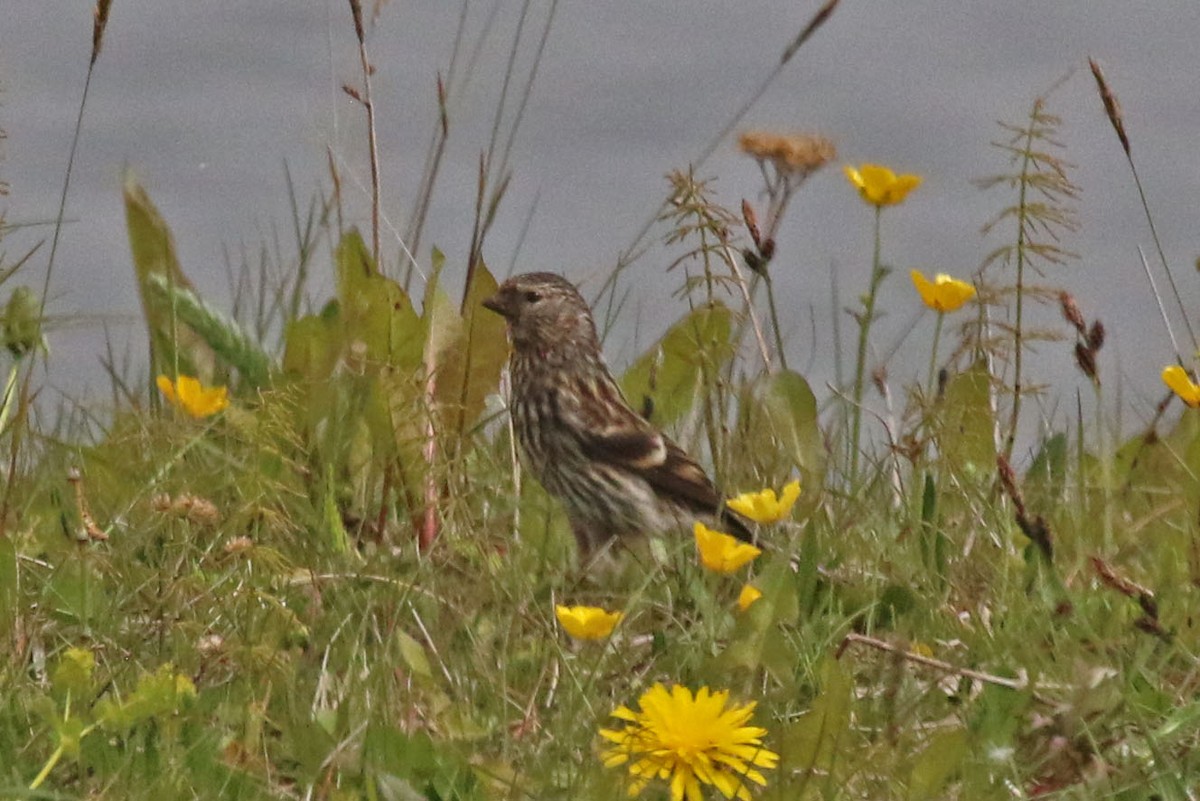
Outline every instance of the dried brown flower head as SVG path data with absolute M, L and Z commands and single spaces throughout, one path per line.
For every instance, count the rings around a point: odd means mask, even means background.
M 760 162 L 769 162 L 781 173 L 794 173 L 807 176 L 835 158 L 837 154 L 835 143 L 825 137 L 812 134 L 781 134 L 753 130 L 742 133 L 739 138 L 739 147 L 745 153 Z

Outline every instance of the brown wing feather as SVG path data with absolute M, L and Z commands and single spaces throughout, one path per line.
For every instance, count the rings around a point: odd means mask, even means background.
M 724 501 L 702 468 L 679 446 L 622 403 L 619 408 L 610 407 L 607 411 L 610 418 L 605 428 L 580 428 L 577 433 L 583 453 L 590 458 L 618 466 L 644 479 L 662 496 L 701 515 L 715 515 L 730 528 L 733 535 L 749 542 L 753 535 L 739 518 L 725 508 Z M 611 420 L 618 415 L 620 422 Z

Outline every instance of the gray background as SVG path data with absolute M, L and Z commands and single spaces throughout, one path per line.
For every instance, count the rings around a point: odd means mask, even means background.
M 1135 252 L 1151 242 L 1131 180 L 1085 64 L 1089 54 L 1100 60 L 1125 109 L 1127 129 L 1164 245 L 1190 307 L 1195 303 L 1200 160 L 1197 156 L 1200 3 L 1188 0 L 1133 4 L 1124 0 L 845 2 L 795 58 L 741 126 L 819 131 L 837 141 L 840 159 L 802 189 L 784 226 L 775 264 L 793 362 L 807 372 L 823 399 L 832 376 L 830 270 L 836 270 L 846 306 L 866 287 L 871 247 L 871 214 L 841 176 L 841 163 L 875 161 L 926 177 L 906 205 L 885 212 L 885 259 L 902 271 L 885 284 L 876 351 L 887 352 L 921 309 L 906 275 L 910 267 L 968 276 L 1004 237 L 981 238 L 979 226 L 1014 198 L 1003 191 L 981 192 L 970 181 L 1008 168 L 988 142 L 1003 136 L 995 121 L 1022 122 L 1034 98 L 1072 70 L 1049 107 L 1064 118 L 1065 159 L 1077 165 L 1081 230 L 1063 243 L 1083 258 L 1049 276 L 1076 293 L 1086 316 L 1102 318 L 1111 332 L 1102 367 L 1112 398 L 1120 386 L 1127 431 L 1159 395 L 1158 371 L 1174 358 Z M 223 2 L 116 0 L 90 95 L 49 306 L 56 319 L 76 320 L 51 330 L 50 392 L 89 398 L 108 386 L 96 363 L 104 335 L 94 316 L 106 316 L 113 341 L 142 359 L 142 340 L 120 196 L 122 169 L 134 169 L 173 228 L 184 269 L 218 305 L 230 302 L 223 249 L 255 256 L 263 241 L 278 237 L 291 254 L 290 220 L 282 166 L 287 159 L 302 202 L 327 181 L 325 147 L 333 148 L 347 175 L 346 198 L 363 227 L 368 203 L 352 183 L 367 181 L 362 113 L 337 87 L 359 81 L 349 10 L 342 0 Z M 819 4 L 815 2 L 561 2 L 513 156 L 513 182 L 485 254 L 495 270 L 559 270 L 594 289 L 666 194 L 665 172 L 686 166 L 750 95 Z M 76 0 L 6 1 L 0 35 L 0 125 L 9 133 L 0 175 L 10 183 L 9 223 L 53 220 L 90 48 L 91 4 Z M 370 35 L 387 217 L 404 229 L 435 116 L 434 75 L 447 67 L 461 6 L 455 2 L 402 3 L 389 3 Z M 430 244 L 439 245 L 459 273 L 469 242 L 478 154 L 486 146 L 500 78 L 521 6 L 504 2 L 468 83 L 459 83 L 452 98 L 450 148 L 419 258 L 425 268 Z M 680 276 L 663 274 L 672 254 L 655 246 L 625 276 L 637 292 L 608 348 L 612 362 L 626 364 L 676 313 L 663 307 Z M 703 168 L 728 206 L 759 197 L 758 170 L 726 141 Z M 1033 358 L 1034 379 L 1055 380 L 1057 398 L 1046 411 L 1063 427 L 1080 386 L 1065 343 Z M 928 314 L 918 322 L 891 369 L 897 383 L 923 377 L 934 320 Z M 549 5 L 532 3 L 519 75 L 524 73 Z M 48 227 L 29 227 L 5 240 L 9 259 L 51 234 Z M 468 43 L 474 44 L 492 3 L 469 5 Z M 40 286 L 47 248 L 43 247 L 21 279 Z M 398 262 L 399 242 L 387 236 L 388 262 Z M 329 289 L 327 272 L 314 288 L 317 302 Z

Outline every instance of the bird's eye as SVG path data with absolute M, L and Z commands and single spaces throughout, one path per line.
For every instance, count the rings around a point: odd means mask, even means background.
M 525 292 L 524 296 L 526 303 L 538 303 L 542 298 L 541 294 L 536 291 L 530 290 Z

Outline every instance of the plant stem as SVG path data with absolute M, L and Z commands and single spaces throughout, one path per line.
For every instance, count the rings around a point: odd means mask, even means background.
M 781 367 L 784 371 L 788 369 L 775 297 L 773 289 L 773 282 L 768 271 L 765 268 L 761 274 L 766 284 L 770 316 L 776 342 L 777 353 Z
M 1018 224 L 1016 255 L 1016 287 L 1013 364 L 1014 368 L 1013 391 L 1013 400 L 1004 451 L 1005 460 L 1010 460 L 1014 446 L 1021 404 L 1022 389 L 1024 280 L 1025 252 L 1027 242 L 1026 229 L 1026 221 L 1028 212 L 1027 193 L 1032 153 L 1032 144 L 1035 125 L 1032 121 L 1027 129 L 1024 149 L 1024 160 L 1022 164 L 1017 216 Z
M 851 449 L 850 460 L 850 476 L 852 485 L 857 477 L 862 415 L 862 401 L 867 358 L 869 347 L 869 334 L 875 313 L 875 303 L 878 289 L 887 273 L 881 262 L 881 206 L 875 206 L 874 247 L 871 278 L 869 288 L 864 303 L 864 311 L 859 323 L 859 342 L 857 351 L 853 397 L 854 406 L 851 438 L 849 444 Z
M 936 373 L 937 357 L 945 314 L 944 312 L 938 311 L 930 359 L 928 375 L 927 393 L 931 398 L 936 382 Z

